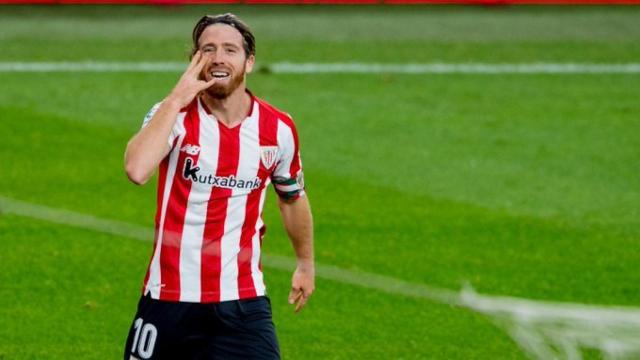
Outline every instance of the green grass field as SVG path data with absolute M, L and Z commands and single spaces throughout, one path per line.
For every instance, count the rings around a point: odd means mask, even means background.
M 367 272 L 456 291 L 467 283 L 483 294 L 590 304 L 640 307 L 640 74 L 310 74 L 300 75 L 259 72 L 250 76 L 248 85 L 256 94 L 293 115 L 300 134 L 308 193 L 315 215 L 317 261 L 357 272 Z M 257 38 L 258 63 L 265 65 L 276 62 L 483 63 L 628 63 L 640 60 L 640 7 L 204 7 L 0 7 L 0 62 L 55 61 L 184 61 L 193 24 L 205 13 L 236 12 L 252 26 Z M 34 73 L 0 72 L 0 196 L 149 227 L 155 210 L 155 181 L 141 188 L 128 183 L 122 167 L 124 149 L 149 107 L 166 95 L 180 75 L 176 73 Z M 152 243 L 0 212 L 0 359 L 118 359 L 133 316 Z M 515 341 L 489 319 L 472 311 L 427 300 L 395 295 L 319 278 L 309 306 L 297 316 L 286 302 L 291 272 L 268 268 L 264 269 L 284 359 L 526 359 Z M 265 215 L 269 230 L 265 239 L 265 253 L 292 256 L 271 192 Z M 600 358 L 597 352 L 585 351 L 586 358 Z

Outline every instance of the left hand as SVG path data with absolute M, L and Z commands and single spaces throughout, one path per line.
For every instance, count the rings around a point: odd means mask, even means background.
M 289 304 L 295 304 L 295 312 L 297 313 L 304 307 L 315 288 L 315 270 L 313 265 L 309 266 L 302 266 L 298 265 L 292 277 L 292 287 L 288 298 Z

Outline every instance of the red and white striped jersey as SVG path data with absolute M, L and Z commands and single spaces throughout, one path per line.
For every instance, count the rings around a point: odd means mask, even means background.
M 251 113 L 240 125 L 230 128 L 215 119 L 198 98 L 181 110 L 168 140 L 171 150 L 159 167 L 154 249 L 142 291 L 159 300 L 208 303 L 256 297 L 266 293 L 260 259 L 262 241 L 265 231 L 262 215 L 267 186 L 272 181 L 279 196 L 290 199 L 305 195 L 295 125 L 289 116 L 252 95 Z M 143 127 L 147 124 L 159 106 L 157 103 L 146 116 Z

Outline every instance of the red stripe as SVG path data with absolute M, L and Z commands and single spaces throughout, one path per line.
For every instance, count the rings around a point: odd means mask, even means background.
M 590 5 L 640 5 L 640 0 L 0 0 L 0 4 L 18 4 L 49 5 L 72 4 L 130 4 L 153 5 L 170 5 L 203 4 L 207 3 L 214 4 L 235 4 L 239 3 L 250 4 L 270 4 L 274 5 L 285 4 L 316 5 L 320 4 L 351 5 L 379 5 L 418 4 L 449 4 L 472 5 Z
M 260 110 L 260 114 L 264 121 L 265 122 L 260 124 L 265 126 L 260 128 L 260 137 L 261 145 L 274 146 L 278 145 L 277 136 L 278 118 L 289 118 L 287 114 L 280 111 L 261 99 L 259 102 L 261 106 Z M 263 239 L 266 232 L 266 226 L 263 221 L 263 226 L 259 229 L 259 239 L 260 247 L 262 248 Z M 258 269 L 262 272 L 262 264 L 260 258 L 258 264 Z M 270 171 L 264 176 L 271 176 Z M 261 172 L 265 168 L 261 165 Z
M 221 249 L 221 240 L 223 236 L 227 212 L 228 200 L 232 193 L 231 189 L 212 187 L 209 204 L 207 210 L 207 220 L 204 231 L 201 264 L 201 302 L 220 302 Z M 230 129 L 218 121 L 219 135 L 218 164 L 215 176 L 225 176 L 236 175 L 239 159 L 239 135 L 240 125 Z
M 253 281 L 252 272 L 253 245 L 252 240 L 256 231 L 256 224 L 260 215 L 260 199 L 269 175 L 269 169 L 265 168 L 260 159 L 258 161 L 258 176 L 262 181 L 260 188 L 253 190 L 247 197 L 246 211 L 240 243 L 240 253 L 238 257 L 238 286 L 240 299 L 251 298 L 257 296 L 255 285 Z M 272 114 L 261 107 L 259 122 L 259 146 L 277 146 L 277 120 Z M 260 106 L 259 103 L 255 106 Z
M 255 227 L 259 214 L 259 204 L 261 192 L 264 188 L 264 182 L 259 188 L 252 191 L 247 197 L 246 212 L 240 242 L 240 251 L 237 258 L 238 272 L 238 284 L 239 298 L 241 299 L 257 297 L 254 281 L 253 283 L 251 264 L 253 254 L 252 239 L 255 233 Z
M 189 195 L 192 184 L 191 180 L 185 179 L 183 175 L 184 166 L 186 158 L 191 157 L 194 167 L 198 160 L 198 155 L 190 155 L 178 149 L 179 155 L 176 168 L 166 212 L 160 256 L 161 278 L 162 286 L 159 299 L 170 301 L 180 301 L 180 249 L 185 217 Z M 199 145 L 199 118 L 197 104 L 194 100 L 188 108 L 184 123 L 186 131 L 182 144 Z
M 293 137 L 294 141 L 294 151 L 293 158 L 291 163 L 289 172 L 291 177 L 296 177 L 301 169 L 301 164 L 299 156 L 299 143 L 297 131 L 293 122 L 290 118 L 289 121 L 282 120 L 290 127 Z
M 291 177 L 295 177 L 301 168 L 300 160 L 299 155 L 299 143 L 298 136 L 295 124 L 291 118 L 288 114 L 277 109 L 263 100 L 259 100 L 259 103 L 267 110 L 264 112 L 267 112 L 278 118 L 282 123 L 290 128 L 294 139 L 294 155 L 290 167 L 289 172 Z
M 280 120 L 280 124 L 277 126 L 288 126 L 291 130 L 294 142 L 294 152 L 291 163 L 289 169 L 289 173 L 291 178 L 296 178 L 301 169 L 301 163 L 299 155 L 299 143 L 297 131 L 294 123 L 290 116 L 286 113 L 281 111 L 269 104 L 263 100 L 259 100 L 260 104 L 271 114 L 275 117 Z

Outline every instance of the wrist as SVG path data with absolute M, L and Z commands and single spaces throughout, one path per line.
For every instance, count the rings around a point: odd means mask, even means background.
M 172 94 L 171 94 L 163 101 L 163 105 L 164 105 L 169 109 L 167 110 L 178 112 L 186 105 L 183 105 L 182 102 L 179 97 L 176 96 Z
M 310 272 L 314 272 L 315 270 L 315 264 L 313 258 L 309 259 L 297 259 L 297 268 L 302 271 Z

